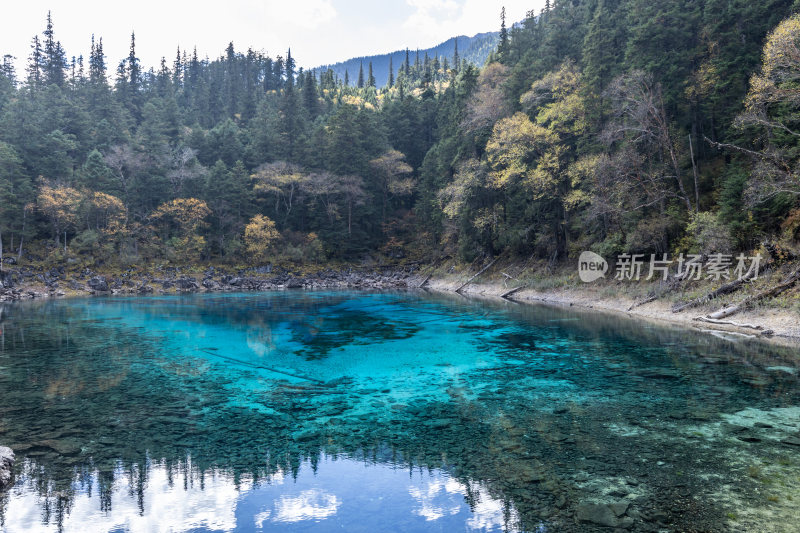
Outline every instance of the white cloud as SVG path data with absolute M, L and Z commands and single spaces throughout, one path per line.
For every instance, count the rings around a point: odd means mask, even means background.
M 529 10 L 538 10 L 544 4 L 544 0 L 502 0 L 498 1 L 476 0 L 462 0 L 458 3 L 454 0 L 406 0 L 407 4 L 416 10 L 403 22 L 403 28 L 430 41 L 430 44 L 436 44 L 436 40 L 446 40 L 442 36 L 471 35 L 482 32 L 498 30 L 500 26 L 500 15 L 502 7 L 506 7 L 506 22 L 509 27 L 515 22 L 522 21 Z
M 131 31 L 136 30 L 137 54 L 147 68 L 157 66 L 162 55 L 171 63 L 177 46 L 189 51 L 196 45 L 200 56 L 214 58 L 222 54 L 228 42 L 233 41 L 237 50 L 263 50 L 274 57 L 290 48 L 299 65 L 311 67 L 365 55 L 388 52 L 405 48 L 427 48 L 456 35 L 469 35 L 498 29 L 500 9 L 505 4 L 509 23 L 523 19 L 528 9 L 540 9 L 545 0 L 410 0 L 371 4 L 363 0 L 230 0 L 224 6 L 208 0 L 178 0 L 167 2 L 156 0 L 138 0 L 136 9 L 121 11 L 124 5 L 98 0 L 73 0 L 69 4 L 40 0 L 29 0 L 4 6 L 4 27 L 0 35 L 0 54 L 9 53 L 17 57 L 18 74 L 22 75 L 32 36 L 44 31 L 46 12 L 52 9 L 56 38 L 60 40 L 70 56 L 88 55 L 91 35 L 103 38 L 109 69 L 112 74 L 120 60 L 127 56 Z
M 298 496 L 281 496 L 280 501 L 276 503 L 277 514 L 272 520 L 276 522 L 292 523 L 307 520 L 319 520 L 327 518 L 335 514 L 340 506 L 342 502 L 336 495 L 324 492 L 318 489 L 303 490 Z

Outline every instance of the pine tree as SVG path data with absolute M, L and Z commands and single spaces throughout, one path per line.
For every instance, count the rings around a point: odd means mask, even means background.
M 285 61 L 286 77 L 286 84 L 289 86 L 293 86 L 295 82 L 295 76 L 294 74 L 296 65 L 294 60 L 291 55 L 291 49 L 288 49 L 287 56 Z
M 389 61 L 389 70 L 387 84 L 387 88 L 390 88 L 394 86 L 394 76 L 393 65 L 392 56 L 390 56 Z
M 498 47 L 497 48 L 497 52 L 500 59 L 503 60 L 508 51 L 509 46 L 509 42 L 508 31 L 506 27 L 506 10 L 504 5 L 501 10 L 501 27 Z
M 311 119 L 314 119 L 317 115 L 319 110 L 318 101 L 318 93 L 315 73 L 307 70 L 302 88 L 304 105 Z
M 43 54 L 40 41 L 37 35 L 33 37 L 31 47 L 32 51 L 28 61 L 28 65 L 26 69 L 27 73 L 27 83 L 32 93 L 39 89 L 41 85 L 41 76 L 42 58 Z
M 139 59 L 136 55 L 135 46 L 135 35 L 132 31 L 130 48 L 128 57 L 120 63 L 120 67 L 117 72 L 117 77 L 116 96 L 128 109 L 137 121 L 142 119 L 142 107 L 144 95 L 142 90 L 142 84 L 144 80 Z
M 460 65 L 460 60 L 458 48 L 458 40 L 456 37 L 455 42 L 453 60 L 453 68 L 456 73 L 458 73 Z
M 350 83 L 348 70 L 346 68 L 344 78 L 344 85 L 345 87 L 349 87 Z
M 180 48 L 178 46 L 175 59 L 173 63 L 172 78 L 172 83 L 176 90 L 180 87 L 182 79 L 182 72 L 181 53 Z
M 408 79 L 410 75 L 410 67 L 409 50 L 410 49 L 406 48 L 405 55 L 405 59 L 403 67 L 406 79 Z
M 370 60 L 368 67 L 368 71 L 367 86 L 369 87 L 373 87 L 373 89 L 376 85 L 376 81 L 373 72 L 373 66 L 371 61 Z
M 357 87 L 359 88 L 363 88 L 364 86 L 364 77 L 363 66 L 363 62 L 361 62 L 359 72 L 357 83 Z
M 131 92 L 131 95 L 136 95 L 139 91 L 141 80 L 141 69 L 139 60 L 136 56 L 135 47 L 135 33 L 132 32 L 131 37 L 131 41 L 129 55 L 127 61 L 127 77 Z
M 46 31 L 44 33 L 45 40 L 44 47 L 44 57 L 43 55 L 45 80 L 47 84 L 57 85 L 62 88 L 66 79 L 65 70 L 67 66 L 66 55 L 62 47 L 60 42 L 55 41 L 52 20 L 50 12 L 48 10 Z
M 90 84 L 94 86 L 106 83 L 106 67 L 102 38 L 95 44 L 94 35 L 92 36 L 91 51 L 89 61 L 89 78 Z

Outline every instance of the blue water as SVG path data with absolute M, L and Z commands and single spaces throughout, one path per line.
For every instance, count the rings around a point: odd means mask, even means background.
M 797 350 L 554 307 L 494 303 L 420 293 L 288 292 L 82 299 L 8 304 L 0 309 L 0 441 L 17 452 L 14 487 L 0 495 L 0 526 L 3 531 L 587 531 L 603 527 L 581 515 L 582 504 L 618 504 L 615 524 L 637 531 L 786 531 L 799 517 L 791 496 L 800 490 L 800 448 L 793 440 L 800 430 Z

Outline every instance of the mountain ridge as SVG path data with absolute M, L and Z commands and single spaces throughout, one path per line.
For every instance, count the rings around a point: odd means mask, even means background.
M 432 47 L 424 49 L 408 49 L 410 62 L 413 66 L 417 52 L 422 63 L 426 52 L 431 59 L 438 56 L 441 60 L 446 57 L 451 62 L 455 51 L 456 40 L 458 44 L 459 56 L 464 60 L 479 66 L 483 65 L 486 60 L 495 48 L 499 39 L 499 31 L 477 33 L 472 36 L 461 35 L 450 38 Z M 365 78 L 367 76 L 368 66 L 371 61 L 376 84 L 379 89 L 387 84 L 389 69 L 389 61 L 391 57 L 395 78 L 398 70 L 405 60 L 406 49 L 385 53 L 351 58 L 336 63 L 318 66 L 311 69 L 318 74 L 322 74 L 329 69 L 333 70 L 338 78 L 344 79 L 346 70 L 352 86 L 357 79 L 360 66 L 363 65 Z

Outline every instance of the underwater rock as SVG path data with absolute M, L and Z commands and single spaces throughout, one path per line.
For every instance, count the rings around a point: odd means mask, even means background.
M 784 444 L 795 446 L 800 446 L 800 437 L 796 436 L 791 436 L 783 439 L 780 441 Z
M 622 504 L 581 503 L 577 507 L 575 517 L 578 522 L 590 523 L 607 527 L 619 527 L 623 524 L 616 511 L 622 508 Z M 617 507 L 612 509 L 611 505 L 616 505 Z M 625 510 L 627 510 L 627 503 L 625 503 Z
M 12 474 L 12 466 L 15 458 L 14 453 L 10 448 L 6 447 L 0 446 L 0 490 L 8 486 L 11 480 Z
M 49 439 L 36 442 L 35 445 L 41 447 L 48 448 L 63 456 L 75 455 L 81 452 L 81 447 L 75 442 L 63 439 Z

